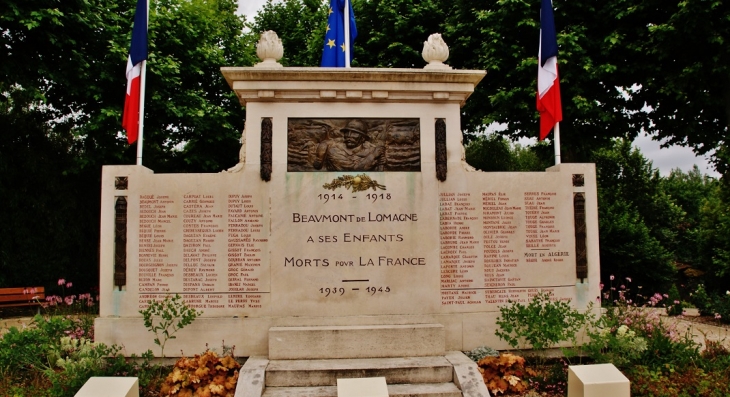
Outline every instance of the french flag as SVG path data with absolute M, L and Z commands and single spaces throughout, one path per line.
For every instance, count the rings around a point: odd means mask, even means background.
M 538 76 L 537 109 L 540 114 L 540 130 L 539 139 L 543 141 L 556 124 L 562 120 L 562 112 L 557 64 L 557 58 L 558 48 L 551 0 L 542 0 L 541 5 L 541 19 Z
M 127 82 L 126 95 L 122 124 L 123 127 L 126 131 L 129 144 L 133 143 L 137 140 L 139 132 L 140 100 L 142 62 L 146 60 L 148 56 L 147 37 L 147 14 L 148 10 L 147 5 L 147 0 L 138 0 L 135 14 L 130 51 L 127 64 L 126 73 Z

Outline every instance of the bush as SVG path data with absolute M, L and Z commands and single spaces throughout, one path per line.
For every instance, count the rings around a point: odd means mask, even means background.
M 210 396 L 233 397 L 238 379 L 238 371 L 241 366 L 235 360 L 231 354 L 221 358 L 214 352 L 208 350 L 202 355 L 196 355 L 192 358 L 181 357 L 175 364 L 173 370 L 166 378 L 160 390 L 160 396 L 177 396 L 181 397 L 204 396 Z
M 140 378 L 140 388 L 147 388 L 153 380 L 159 377 L 159 368 L 151 365 L 149 360 L 153 357 L 151 350 L 144 354 L 140 363 L 134 355 L 129 362 L 120 352 L 121 348 L 117 346 L 106 346 L 78 336 L 82 334 L 93 335 L 93 323 L 70 316 L 36 316 L 29 326 L 22 329 L 12 327 L 0 340 L 0 394 L 16 397 L 31 396 L 56 397 L 72 397 L 91 376 L 126 376 L 133 375 Z
M 668 296 L 668 304 L 666 308 L 667 313 L 669 316 L 673 316 L 682 315 L 684 309 L 679 292 L 676 285 L 672 285 L 669 291 Z
M 598 362 L 611 362 L 624 368 L 629 368 L 633 365 L 645 365 L 652 369 L 662 368 L 666 366 L 684 366 L 695 362 L 699 357 L 700 345 L 694 342 L 690 333 L 680 334 L 674 322 L 662 321 L 658 308 L 669 299 L 669 295 L 656 293 L 650 297 L 644 306 L 640 306 L 628 298 L 629 292 L 623 284 L 617 292 L 618 298 L 610 301 L 611 305 L 602 317 L 588 325 L 590 341 L 584 347 L 589 356 Z M 615 288 L 611 287 L 608 291 L 603 293 L 604 297 L 611 297 Z
M 500 354 L 498 351 L 492 348 L 484 346 L 482 346 L 469 351 L 463 353 L 473 361 L 477 362 L 483 358 L 490 356 L 494 357 L 498 357 Z
M 706 291 L 706 290 L 703 284 L 699 284 L 697 288 L 694 292 L 690 294 L 691 302 L 694 306 L 698 308 L 700 315 L 710 315 L 714 314 L 712 307 L 712 302 Z
M 536 376 L 535 371 L 525 368 L 525 359 L 519 356 L 506 353 L 496 357 L 492 356 L 485 357 L 477 363 L 480 372 L 490 392 L 494 394 L 509 392 L 522 393 L 528 388 L 528 382 L 524 379 L 528 376 Z
M 541 350 L 551 348 L 564 341 L 572 341 L 574 346 L 577 342 L 577 333 L 586 322 L 586 316 L 574 309 L 566 302 L 552 299 L 552 294 L 542 292 L 535 294 L 527 306 L 508 300 L 509 305 L 500 307 L 500 315 L 496 322 L 499 327 L 495 332 L 496 336 L 505 341 L 512 347 L 523 349 L 528 345 L 534 349 Z

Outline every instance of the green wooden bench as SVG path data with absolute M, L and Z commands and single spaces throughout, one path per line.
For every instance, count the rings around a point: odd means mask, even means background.
M 25 288 L 19 287 L 17 288 L 0 288 L 0 308 L 3 307 L 38 306 L 46 306 L 44 287 L 27 287 Z

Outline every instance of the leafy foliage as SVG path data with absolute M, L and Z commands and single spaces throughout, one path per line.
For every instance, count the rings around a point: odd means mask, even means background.
M 473 361 L 477 362 L 484 358 L 489 356 L 498 357 L 500 353 L 496 350 L 492 348 L 485 346 L 481 346 L 467 352 L 463 353 Z
M 540 292 L 535 294 L 526 306 L 520 303 L 509 301 L 509 305 L 499 307 L 500 315 L 496 322 L 499 327 L 495 332 L 496 336 L 505 341 L 514 348 L 524 349 L 529 345 L 532 349 L 541 350 L 551 348 L 563 341 L 572 341 L 575 346 L 577 339 L 576 334 L 585 322 L 585 315 L 572 308 L 568 302 L 553 299 L 552 293 Z
M 239 373 L 238 371 L 241 367 L 231 355 L 220 358 L 216 353 L 208 350 L 203 355 L 196 355 L 192 358 L 181 357 L 175 364 L 172 371 L 167 376 L 160 390 L 160 396 L 201 397 L 219 396 L 224 397 L 233 397 L 235 391 Z
M 529 147 L 524 147 L 518 144 L 512 144 L 505 138 L 497 134 L 489 134 L 480 136 L 470 141 L 465 147 L 465 155 L 467 163 L 479 170 L 484 171 L 543 171 L 547 168 L 552 165 L 551 159 L 547 158 L 544 143 L 537 144 Z
M 133 355 L 129 360 L 121 354 L 121 347 L 115 345 L 111 346 L 93 342 L 85 337 L 78 337 L 79 322 L 72 316 L 36 316 L 30 324 L 19 329 L 15 327 L 10 328 L 0 339 L 0 371 L 3 375 L 0 386 L 5 394 L 15 396 L 72 397 L 91 376 L 128 376 L 133 374 L 139 378 L 141 389 L 145 390 L 159 377 L 158 368 L 149 363 L 153 353 L 149 350 L 140 358 Z M 93 334 L 93 329 L 86 329 L 85 335 Z M 87 325 L 93 328 L 93 323 Z
M 179 294 L 174 294 L 176 296 L 166 295 L 164 299 L 157 301 L 149 300 L 146 308 L 139 311 L 142 314 L 145 327 L 155 335 L 154 341 L 161 349 L 160 355 L 164 358 L 164 350 L 166 342 L 171 339 L 176 339 L 175 333 L 186 326 L 191 324 L 198 316 L 202 315 L 203 311 L 197 311 L 187 305 Z
M 597 172 L 601 258 L 601 279 L 608 279 L 610 275 L 626 276 L 631 275 L 639 285 L 651 285 L 658 290 L 666 289 L 677 273 L 672 263 L 671 249 L 675 244 L 675 225 L 681 222 L 682 211 L 660 187 L 660 176 L 647 159 L 626 140 L 614 141 L 612 147 L 598 150 L 593 155 Z
M 281 40 L 284 48 L 284 54 L 280 61 L 283 65 L 295 67 L 310 66 L 319 66 L 321 57 L 328 13 L 329 3 L 315 0 L 291 0 L 277 1 L 267 0 L 260 12 L 254 17 L 254 21 L 250 27 L 252 36 L 257 37 L 262 32 L 269 30 L 275 31 Z
M 684 309 L 678 289 L 676 285 L 672 285 L 669 291 L 668 295 L 668 299 L 669 303 L 666 309 L 668 315 L 673 316 L 682 315 Z
M 126 81 L 124 74 L 135 4 L 134 0 L 9 1 L 0 10 L 0 122 L 7 133 L 0 143 L 0 204 L 5 209 L 0 216 L 0 286 L 53 285 L 52 277 L 60 267 L 81 286 L 89 287 L 98 283 L 98 231 L 100 206 L 98 190 L 102 164 L 133 164 L 136 148 L 127 144 L 120 124 Z M 233 0 L 162 0 L 151 3 L 150 32 L 144 151 L 145 165 L 159 172 L 187 172 L 216 171 L 237 162 L 238 138 L 244 122 L 245 112 L 219 72 L 221 66 L 253 64 L 253 38 L 243 34 L 243 18 L 236 15 L 237 3 Z
M 485 357 L 478 361 L 478 368 L 490 392 L 502 394 L 506 392 L 513 392 L 520 393 L 526 391 L 528 387 L 528 383 L 524 378 L 536 375 L 535 371 L 525 367 L 525 358 L 507 353 L 503 353 L 496 357 L 492 356 Z

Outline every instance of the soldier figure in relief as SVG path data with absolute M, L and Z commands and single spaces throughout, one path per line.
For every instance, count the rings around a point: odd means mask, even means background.
M 385 148 L 381 145 L 377 145 L 370 142 L 367 124 L 361 120 L 350 120 L 341 131 L 344 137 L 327 139 L 319 144 L 316 151 L 316 158 L 312 165 L 318 170 L 324 168 L 328 171 L 382 171 L 385 159 Z

